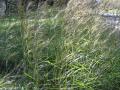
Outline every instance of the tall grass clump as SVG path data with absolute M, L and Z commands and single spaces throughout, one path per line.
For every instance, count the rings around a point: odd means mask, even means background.
M 96 3 L 88 0 L 82 2 L 78 0 L 70 0 L 66 9 L 61 11 L 57 11 L 52 7 L 44 7 L 44 11 L 36 11 L 33 16 L 27 15 L 20 4 L 19 9 L 19 18 L 15 19 L 7 19 L 1 22 L 0 23 L 0 78 L 3 77 L 0 81 L 0 88 L 3 87 L 9 88 L 14 87 L 21 90 L 119 90 L 120 79 L 120 75 L 119 71 L 120 69 L 119 65 L 120 61 L 119 51 L 119 30 L 113 27 L 107 26 L 105 20 L 102 16 L 96 15 L 96 9 L 88 5 L 93 5 Z
M 67 30 L 68 30 L 67 33 L 68 37 L 66 40 L 68 39 L 68 46 L 71 50 L 71 52 L 73 55 L 71 62 L 75 61 L 74 60 L 78 61 L 67 65 L 74 66 L 70 68 L 72 69 L 71 73 L 73 73 L 73 82 L 80 90 L 84 89 L 91 90 L 111 90 L 115 89 L 119 90 L 119 74 L 118 76 L 119 71 L 117 71 L 119 67 L 113 65 L 119 65 L 118 63 L 119 61 L 119 56 L 117 55 L 119 51 L 119 29 L 115 29 L 114 27 L 107 26 L 107 25 L 104 18 L 103 20 L 102 17 L 95 14 L 97 13 L 93 12 L 95 11 L 93 7 L 89 6 L 92 2 L 86 1 L 82 2 L 80 1 L 73 1 L 71 0 L 67 10 L 67 15 L 68 19 L 67 20 L 70 25 L 68 25 Z M 118 68 L 114 69 L 112 69 L 116 67 Z M 77 6 L 76 4 L 78 2 Z M 94 1 L 93 4 L 94 6 Z M 114 64 L 115 63 L 116 63 L 118 64 Z M 72 6 L 72 10 L 71 8 Z M 116 51 L 117 49 L 117 53 Z M 114 72 L 114 76 L 113 74 Z

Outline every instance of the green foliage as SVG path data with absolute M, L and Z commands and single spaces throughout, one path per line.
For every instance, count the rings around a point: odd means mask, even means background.
M 0 65 L 4 65 L 0 69 L 1 78 L 4 74 L 4 78 L 0 80 L 0 86 L 5 87 L 10 87 L 5 83 L 1 83 L 2 81 L 7 82 L 7 80 L 11 80 L 10 86 L 21 87 L 21 90 L 37 90 L 41 89 L 46 90 L 69 90 L 67 89 L 76 90 L 119 90 L 120 88 L 119 83 L 120 85 L 120 72 L 119 74 L 120 66 L 119 68 L 120 63 L 120 59 L 119 52 L 120 52 L 119 45 L 119 36 L 118 31 L 113 31 L 113 28 L 108 28 L 100 25 L 97 26 L 98 23 L 94 22 L 96 17 L 92 16 L 83 23 L 74 23 L 74 25 L 69 26 L 66 22 L 64 18 L 62 17 L 54 18 L 40 19 L 36 18 L 32 19 L 27 19 L 24 17 L 21 19 L 7 19 L 3 21 L 1 19 L 0 26 Z

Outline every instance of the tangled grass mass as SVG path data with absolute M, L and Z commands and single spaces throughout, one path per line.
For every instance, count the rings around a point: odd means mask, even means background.
M 1 16 L 0 21 L 0 90 L 120 90 L 120 32 L 120 28 L 119 24 L 120 20 L 119 13 L 113 15 L 114 9 L 119 11 L 118 2 L 116 6 L 117 6 L 115 9 L 115 5 L 117 1 L 113 3 L 113 1 L 109 0 L 99 0 L 99 2 L 95 0 L 67 0 L 63 6 L 64 1 L 59 0 L 59 4 L 55 1 L 53 5 L 47 5 L 46 1 L 39 6 L 36 10 L 27 11 L 27 12 L 23 10 L 22 5 L 19 7 L 17 15 Z M 108 9 L 106 11 L 106 7 L 112 8 L 112 12 L 110 14 Z

